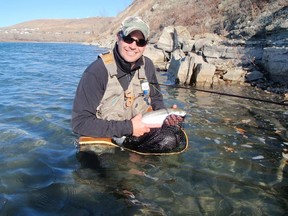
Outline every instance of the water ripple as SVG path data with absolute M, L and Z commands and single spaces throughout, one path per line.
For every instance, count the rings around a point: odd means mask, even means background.
M 114 154 L 102 154 L 100 158 L 92 151 L 80 154 L 74 145 L 76 136 L 72 134 L 70 125 L 73 100 L 77 85 L 84 70 L 103 50 L 96 47 L 76 44 L 0 43 L 0 138 L 0 215 L 99 215 L 103 214 L 116 215 L 255 215 L 284 215 L 288 208 L 286 189 L 288 184 L 287 167 L 282 155 L 283 149 L 287 147 L 288 110 L 280 106 L 210 94 L 190 89 L 161 87 L 167 107 L 176 104 L 187 112 L 184 126 L 189 138 L 189 149 L 182 154 L 166 157 L 144 157 L 135 155 L 116 149 Z M 265 93 L 252 88 L 226 87 L 218 91 L 226 90 L 230 93 L 263 98 L 273 97 Z M 167 72 L 158 72 L 160 83 L 167 83 Z

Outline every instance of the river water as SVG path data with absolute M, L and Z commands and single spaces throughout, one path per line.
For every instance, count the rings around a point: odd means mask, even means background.
M 288 210 L 288 184 L 287 163 L 282 151 L 288 147 L 288 108 L 284 106 L 202 92 L 193 89 L 162 87 L 166 105 L 176 104 L 188 113 L 184 126 L 189 139 L 189 147 L 184 153 L 170 156 L 139 156 L 116 148 L 112 154 L 103 154 L 100 162 L 91 151 L 83 152 L 78 150 L 76 142 L 77 138 L 71 131 L 70 122 L 72 105 L 75 91 L 80 78 L 84 70 L 103 50 L 96 47 L 77 44 L 33 43 L 0 43 L 0 150 L 0 215 L 10 216 L 19 215 L 70 215 L 236 215 L 284 215 Z M 229 86 L 219 90 L 234 94 L 270 100 L 278 100 L 277 96 L 253 88 Z M 167 82 L 165 72 L 158 74 L 161 83 Z

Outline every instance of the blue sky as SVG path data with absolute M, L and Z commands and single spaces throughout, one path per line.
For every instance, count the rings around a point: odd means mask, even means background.
M 0 7 L 0 27 L 4 27 L 36 19 L 46 19 L 50 18 L 54 19 L 61 18 L 83 18 L 101 16 L 115 16 L 129 6 L 134 0 L 1 0 Z

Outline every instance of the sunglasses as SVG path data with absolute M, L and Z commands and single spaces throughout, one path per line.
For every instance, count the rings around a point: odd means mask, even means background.
M 135 41 L 137 46 L 140 47 L 144 47 L 147 43 L 149 41 L 144 40 L 146 39 L 142 39 L 136 40 L 134 39 L 129 36 L 120 35 L 122 36 L 121 37 L 125 43 L 130 44 L 131 44 Z

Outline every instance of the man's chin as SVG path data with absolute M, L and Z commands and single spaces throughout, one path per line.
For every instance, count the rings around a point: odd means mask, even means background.
M 137 57 L 125 56 L 125 58 L 124 58 L 127 62 L 131 63 L 136 62 L 139 57 Z

